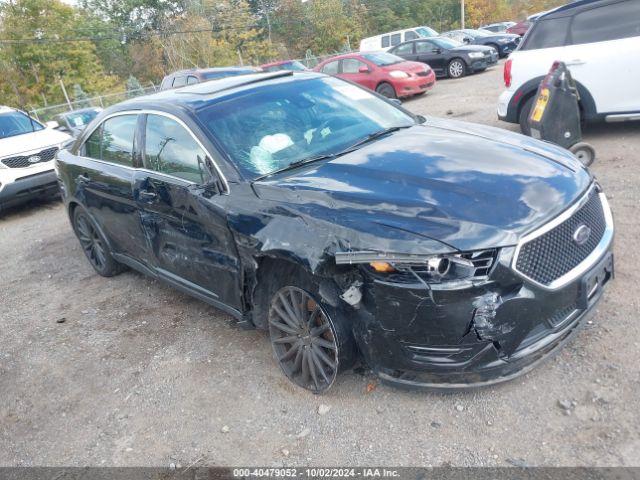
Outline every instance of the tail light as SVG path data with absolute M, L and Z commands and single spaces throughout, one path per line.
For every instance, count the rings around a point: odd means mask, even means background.
M 512 59 L 508 59 L 505 64 L 503 73 L 504 81 L 506 87 L 509 88 L 511 84 L 512 78 L 511 70 L 512 66 Z

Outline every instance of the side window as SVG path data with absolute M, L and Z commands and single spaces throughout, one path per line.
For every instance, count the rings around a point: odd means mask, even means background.
M 589 10 L 576 14 L 571 25 L 571 43 L 578 44 L 597 42 L 640 36 L 640 2 L 630 0 L 611 4 Z
M 332 61 L 323 66 L 322 71 L 322 72 L 326 74 L 333 75 L 337 74 L 338 72 L 339 61 Z
M 416 32 L 412 30 L 411 30 L 404 32 L 404 39 L 405 41 L 412 40 L 418 38 L 418 36 Z
M 181 87 L 186 85 L 186 77 L 182 76 L 179 76 L 174 78 L 172 85 L 175 88 Z
M 409 55 L 413 54 L 413 43 L 407 43 L 399 46 L 395 49 L 394 54 L 400 56 L 405 55 Z
M 382 48 L 386 48 L 390 46 L 390 40 L 388 35 L 384 35 L 386 36 L 382 36 Z
M 401 35 L 402 34 L 399 33 L 391 35 L 390 41 L 392 46 L 393 46 L 397 45 L 401 43 Z
M 206 154 L 185 128 L 174 120 L 163 116 L 150 114 L 147 118 L 146 127 L 145 164 L 152 170 L 170 175 L 197 183 L 203 183 L 207 177 L 201 163 L 205 160 Z
M 94 131 L 84 144 L 84 151 L 83 155 L 86 157 L 101 160 L 100 147 L 102 132 L 102 125 L 99 125 Z
M 565 45 L 570 18 L 568 17 L 563 17 L 547 20 L 539 20 L 533 24 L 532 28 L 526 39 L 526 43 L 523 45 L 522 50 L 533 50 L 537 49 L 557 47 Z
M 425 41 L 419 41 L 421 42 L 416 42 L 416 53 L 432 53 L 433 48 L 434 50 L 434 46 L 431 42 Z
M 110 162 L 127 166 L 132 166 L 132 159 L 135 131 L 136 131 L 137 115 L 122 115 L 108 119 L 103 123 L 102 132 L 101 159 Z
M 188 75 L 186 84 L 189 85 L 195 84 L 198 83 L 198 78 L 194 76 L 189 76 Z
M 364 63 L 356 59 L 351 58 L 347 58 L 342 60 L 342 73 L 346 73 L 355 74 L 359 73 L 359 68 L 364 66 L 365 68 L 366 66 Z

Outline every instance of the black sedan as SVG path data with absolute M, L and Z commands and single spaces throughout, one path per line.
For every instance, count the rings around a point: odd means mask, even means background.
M 563 345 L 593 311 L 612 273 L 612 218 L 604 193 L 585 167 L 564 149 L 503 130 L 458 122 L 416 117 L 383 97 L 342 80 L 315 73 L 275 72 L 232 77 L 130 100 L 106 110 L 92 123 L 70 149 L 59 153 L 56 166 L 71 224 L 88 260 L 99 275 L 112 276 L 129 267 L 164 281 L 235 316 L 242 324 L 268 330 L 276 362 L 293 382 L 314 392 L 326 391 L 359 357 L 386 381 L 405 386 L 455 388 L 505 381 L 527 370 Z
M 453 78 L 458 78 L 470 73 L 481 71 L 497 63 L 498 57 L 497 51 L 490 47 L 474 45 L 467 45 L 448 38 L 431 38 L 408 41 L 400 44 L 389 50 L 388 52 L 408 60 L 423 62 L 429 65 L 438 76 L 447 76 Z
M 503 33 L 494 33 L 481 30 L 467 29 L 461 30 L 453 30 L 440 34 L 444 37 L 453 39 L 466 44 L 475 45 L 483 45 L 495 48 L 498 52 L 501 58 L 508 56 L 518 45 L 521 38 L 519 35 Z

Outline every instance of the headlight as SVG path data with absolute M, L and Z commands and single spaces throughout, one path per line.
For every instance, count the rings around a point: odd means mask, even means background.
M 394 78 L 408 78 L 409 76 L 409 74 L 405 72 L 397 70 L 394 70 L 389 73 L 390 76 Z
M 440 255 L 409 255 L 368 252 L 339 252 L 335 254 L 336 264 L 363 264 L 375 275 L 380 275 L 391 281 L 406 283 L 420 281 L 434 283 L 486 277 L 490 272 L 495 263 L 498 253 L 497 249 L 475 251 Z
M 484 54 L 481 52 L 471 52 L 467 55 L 471 58 L 480 58 L 484 57 Z

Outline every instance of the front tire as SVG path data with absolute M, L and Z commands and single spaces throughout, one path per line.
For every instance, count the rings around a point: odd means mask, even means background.
M 466 64 L 463 60 L 459 58 L 455 58 L 448 63 L 447 69 L 447 73 L 450 78 L 460 78 L 465 76 L 467 69 Z
M 322 302 L 314 284 L 304 275 L 297 275 L 284 283 L 271 297 L 268 314 L 268 325 L 271 342 L 275 358 L 283 372 L 293 383 L 316 394 L 326 392 L 334 383 L 339 373 L 353 366 L 356 358 L 356 347 L 350 330 L 347 326 L 346 318 L 340 310 Z
M 99 275 L 106 277 L 111 277 L 121 273 L 125 267 L 114 259 L 108 246 L 97 227 L 87 213 L 80 207 L 76 207 L 73 213 L 73 229 L 90 264 Z
M 394 88 L 391 84 L 384 82 L 383 82 L 376 87 L 376 92 L 381 95 L 387 98 L 393 99 L 397 98 L 397 96 Z

